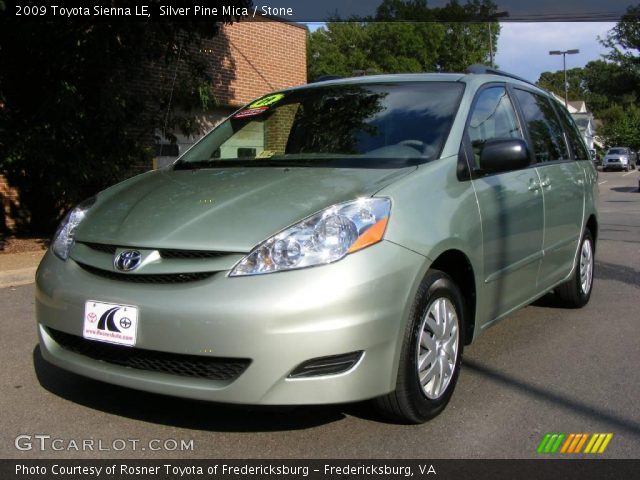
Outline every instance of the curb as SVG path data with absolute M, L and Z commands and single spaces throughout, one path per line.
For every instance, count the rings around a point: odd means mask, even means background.
M 10 287 L 30 284 L 35 282 L 35 274 L 38 267 L 26 268 L 13 270 L 9 270 L 0 272 L 0 288 L 5 288 Z

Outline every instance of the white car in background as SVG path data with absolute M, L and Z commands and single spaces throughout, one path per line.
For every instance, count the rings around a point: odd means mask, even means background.
M 602 170 L 607 171 L 611 169 L 629 171 L 630 168 L 635 168 L 632 164 L 632 158 L 630 150 L 625 147 L 615 147 L 608 150 L 602 162 Z

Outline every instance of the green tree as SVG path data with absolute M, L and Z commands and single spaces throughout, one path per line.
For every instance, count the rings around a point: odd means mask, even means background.
M 374 22 L 367 27 L 370 35 L 371 41 L 374 46 L 371 57 L 378 71 L 382 73 L 417 72 L 431 71 L 435 70 L 438 59 L 437 51 L 444 38 L 444 25 L 435 23 Z
M 640 148 L 640 85 L 640 6 L 628 8 L 627 12 L 601 42 L 609 51 L 602 60 L 591 61 L 583 68 L 575 68 L 567 71 L 570 100 L 583 99 L 594 116 L 603 122 L 596 133 L 609 146 L 626 146 L 636 149 Z M 538 81 L 538 85 L 559 95 L 564 96 L 563 71 L 543 72 Z
M 366 21 L 348 22 L 332 21 L 322 28 L 310 34 L 308 46 L 308 75 L 310 79 L 325 75 L 350 76 L 355 71 L 368 71 L 382 73 L 445 71 L 462 71 L 472 63 L 487 63 L 489 59 L 489 37 L 496 46 L 500 28 L 497 22 L 488 23 L 497 10 L 495 4 L 487 0 L 472 0 L 463 5 L 453 0 L 443 7 L 431 9 L 425 0 L 385 0 L 378 8 L 375 17 Z
M 210 20 L 177 22 L 101 20 L 86 17 L 65 21 L 58 19 L 41 19 L 27 23 L 0 14 L 0 163 L 0 171 L 20 193 L 20 208 L 12 213 L 20 229 L 45 233 L 51 232 L 63 212 L 70 206 L 129 174 L 132 165 L 148 162 L 151 154 L 147 146 L 154 130 L 167 124 L 167 133 L 194 130 L 193 114 L 178 114 L 199 105 L 204 108 L 211 98 L 209 88 L 219 69 L 208 70 L 198 48 L 199 41 L 219 34 L 219 24 Z M 220 5 L 249 6 L 250 0 L 220 0 Z M 123 0 L 112 0 L 111 6 L 131 6 Z M 166 116 L 170 100 L 173 108 L 171 115 Z M 236 17 L 225 17 L 226 22 L 237 21 Z M 178 72 L 174 86 L 172 72 Z M 148 65 L 155 65 L 158 69 L 150 70 Z
M 619 105 L 615 105 L 599 113 L 603 124 L 598 133 L 607 146 L 627 146 L 634 150 L 640 149 L 640 108 L 635 105 L 629 105 L 624 108 Z
M 599 112 L 608 108 L 613 104 L 628 105 L 635 104 L 640 97 L 640 88 L 639 77 L 620 65 L 611 61 L 597 60 L 588 63 L 584 69 L 584 83 L 586 91 L 585 98 L 594 112 Z
M 600 112 L 609 108 L 613 104 L 618 104 L 623 106 L 634 104 L 639 97 L 640 89 L 638 78 L 625 68 L 611 61 L 598 60 L 589 62 L 584 68 L 574 68 L 567 71 L 568 93 L 569 100 L 585 100 L 589 110 L 598 116 Z M 564 98 L 564 74 L 562 70 L 554 72 L 543 72 L 540 76 L 537 83 L 540 87 L 550 91 Z
M 572 68 L 567 71 L 568 96 L 569 100 L 584 99 L 586 93 L 585 76 L 585 69 L 581 68 Z M 561 70 L 553 72 L 543 72 L 537 81 L 537 85 L 544 89 L 552 92 L 561 97 L 564 97 L 564 72 Z
M 489 23 L 457 22 L 447 24 L 444 39 L 439 50 L 438 65 L 438 71 L 462 72 L 471 64 L 489 64 Z M 495 53 L 500 27 L 497 22 L 492 22 L 491 29 L 492 45 Z
M 589 70 L 586 76 L 593 99 L 594 108 L 598 109 L 598 117 L 603 122 L 597 134 L 602 137 L 606 145 L 611 146 L 620 145 L 640 149 L 640 86 L 640 6 L 628 7 L 627 12 L 601 42 L 609 51 L 605 57 L 606 61 L 592 62 L 588 65 Z
M 628 70 L 636 76 L 640 76 L 640 5 L 634 6 L 628 8 L 626 13 L 616 25 L 601 42 L 605 46 L 609 48 L 610 50 L 606 57 L 611 61 Z
M 328 22 L 325 28 L 321 28 L 310 34 L 308 40 L 308 76 L 310 80 L 326 75 L 350 76 L 354 70 L 365 70 L 378 68 L 372 57 L 372 51 L 374 47 L 371 40 L 370 32 L 362 22 Z

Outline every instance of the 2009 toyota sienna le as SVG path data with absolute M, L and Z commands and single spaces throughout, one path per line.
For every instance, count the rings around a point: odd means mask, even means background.
M 142 174 L 116 185 L 77 206 L 65 217 L 37 273 L 36 308 L 41 351 L 44 358 L 64 369 L 107 382 L 148 391 L 216 402 L 269 405 L 324 404 L 371 399 L 395 421 L 422 422 L 443 411 L 452 394 L 460 369 L 463 348 L 493 324 L 552 290 L 567 307 L 585 306 L 591 295 L 597 234 L 597 175 L 582 139 L 566 109 L 545 92 L 508 74 L 475 66 L 465 74 L 407 74 L 330 80 L 269 94 L 237 111 L 167 168 Z

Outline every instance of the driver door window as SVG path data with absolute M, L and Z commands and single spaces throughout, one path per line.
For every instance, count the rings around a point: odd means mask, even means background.
M 484 144 L 490 139 L 523 138 L 518 124 L 513 106 L 504 87 L 497 86 L 485 89 L 478 96 L 472 111 L 467 131 L 477 165 Z

